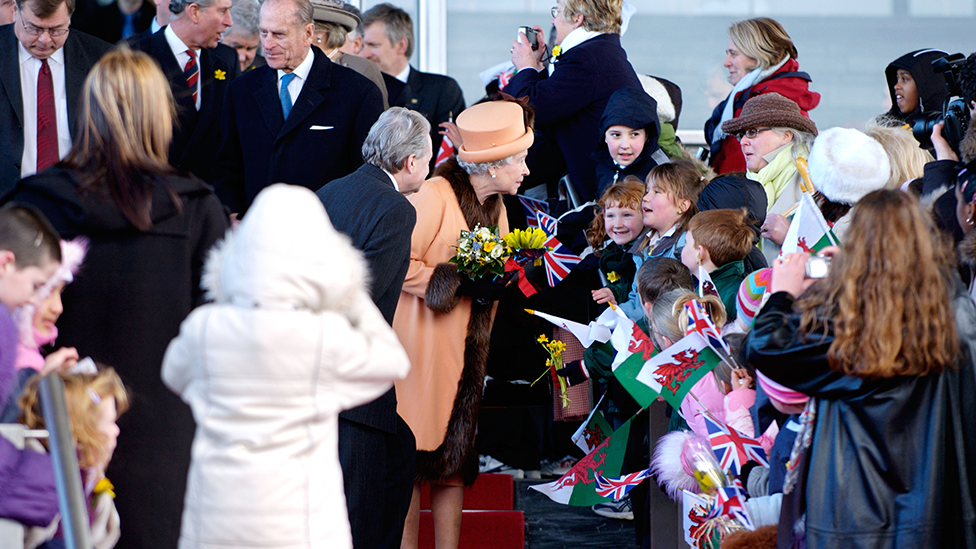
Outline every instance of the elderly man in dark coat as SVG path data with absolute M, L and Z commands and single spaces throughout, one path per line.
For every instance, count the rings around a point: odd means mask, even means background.
M 223 140 L 214 168 L 215 186 L 224 203 L 234 212 L 243 212 L 261 189 L 276 182 L 300 185 L 316 190 L 328 182 L 352 173 L 362 164 L 361 146 L 370 128 L 383 111 L 381 94 L 372 82 L 354 71 L 330 62 L 321 50 L 311 47 L 314 33 L 313 8 L 309 0 L 266 0 L 261 6 L 260 25 L 264 32 L 263 49 L 267 66 L 250 71 L 233 82 L 225 101 L 223 117 Z
M 335 228 L 351 238 L 354 246 L 363 252 L 370 266 L 372 299 L 391 326 L 410 259 L 411 238 L 416 219 L 415 209 L 403 195 L 417 191 L 427 176 L 432 151 L 429 123 L 419 113 L 395 106 L 383 114 L 370 131 L 363 146 L 364 165 L 351 175 L 334 181 L 317 191 Z M 395 389 L 374 401 L 341 413 L 339 423 L 339 448 L 349 517 L 355 548 L 399 548 L 405 518 L 410 504 L 414 478 L 415 440 L 407 424 L 398 416 Z

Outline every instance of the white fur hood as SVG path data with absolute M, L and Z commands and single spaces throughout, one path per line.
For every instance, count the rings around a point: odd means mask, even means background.
M 350 305 L 360 289 L 367 284 L 368 271 L 361 253 L 351 246 L 348 238 L 334 229 L 319 198 L 307 188 L 276 183 L 260 192 L 238 228 L 227 231 L 226 237 L 211 250 L 207 259 L 201 284 L 210 299 L 222 303 L 278 309 L 342 310 Z

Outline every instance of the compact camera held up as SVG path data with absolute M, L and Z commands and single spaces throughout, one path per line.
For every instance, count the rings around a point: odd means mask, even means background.
M 829 271 L 831 258 L 828 256 L 811 256 L 808 260 L 805 266 L 805 276 L 808 278 L 817 279 L 826 277 Z
M 518 34 L 523 34 L 526 38 L 533 51 L 537 51 L 539 47 L 538 42 L 539 31 L 529 26 L 523 26 L 518 28 Z M 516 37 L 520 40 L 519 36 Z
M 958 82 L 959 74 L 966 61 L 965 55 L 957 53 L 952 55 L 940 58 L 932 62 L 934 72 L 938 74 L 944 74 L 949 96 L 945 101 L 941 112 L 937 111 L 930 112 L 917 119 L 913 126 L 913 135 L 923 148 L 932 149 L 931 135 L 935 124 L 945 121 L 942 135 L 957 154 L 959 153 L 959 144 L 966 132 L 970 119 L 968 107 L 962 97 L 961 89 Z

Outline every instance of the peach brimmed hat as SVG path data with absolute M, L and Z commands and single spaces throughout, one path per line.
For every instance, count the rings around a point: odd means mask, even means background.
M 458 152 L 458 160 L 475 164 L 500 160 L 514 155 L 529 148 L 534 143 L 534 134 L 532 128 L 525 126 L 523 108 L 520 104 L 509 101 L 494 101 L 475 105 L 465 110 L 458 116 L 456 121 L 463 143 Z

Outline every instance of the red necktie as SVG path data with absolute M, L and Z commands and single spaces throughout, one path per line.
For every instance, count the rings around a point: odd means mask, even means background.
M 197 101 L 198 93 L 197 88 L 197 84 L 199 76 L 199 68 L 196 61 L 196 53 L 192 50 L 186 50 L 189 57 L 184 70 L 184 76 L 190 89 L 192 92 L 192 99 L 195 107 Z
M 57 163 L 60 159 L 59 152 L 56 114 L 52 76 L 47 60 L 43 58 L 38 77 L 37 90 L 37 153 L 36 170 L 39 172 Z

